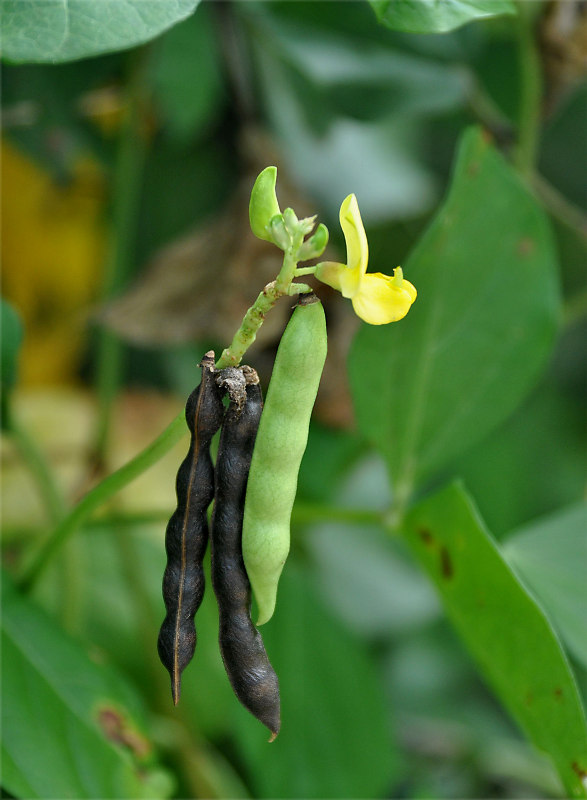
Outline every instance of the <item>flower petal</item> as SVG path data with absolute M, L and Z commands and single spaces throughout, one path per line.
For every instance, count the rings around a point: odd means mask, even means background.
M 347 250 L 347 270 L 341 274 L 341 291 L 344 297 L 351 298 L 357 291 L 362 277 L 366 272 L 368 261 L 368 244 L 357 201 L 356 196 L 352 194 L 345 199 L 341 205 L 339 218 L 345 239 Z
M 401 287 L 395 284 L 392 278 L 381 273 L 367 273 L 362 278 L 358 292 L 352 298 L 352 302 L 355 313 L 367 323 L 375 325 L 385 324 L 402 319 L 408 312 L 416 297 L 417 293 L 412 284 L 404 280 Z

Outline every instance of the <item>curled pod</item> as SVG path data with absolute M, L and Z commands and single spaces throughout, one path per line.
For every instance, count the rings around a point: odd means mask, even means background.
M 245 404 L 240 408 L 236 399 L 231 399 L 223 424 L 216 466 L 215 502 L 211 529 L 212 581 L 219 608 L 219 645 L 226 671 L 234 691 L 241 703 L 272 732 L 271 742 L 280 730 L 280 703 L 278 679 L 268 659 L 261 635 L 250 618 L 251 590 L 242 556 L 241 542 L 244 504 L 247 480 L 254 444 L 262 409 L 262 396 L 256 372 L 243 366 L 247 379 Z
M 279 578 L 289 551 L 291 512 L 295 498 L 299 468 L 306 447 L 310 418 L 327 352 L 326 324 L 322 306 L 315 294 L 301 296 L 279 344 L 256 440 L 247 487 L 243 527 L 243 557 L 258 608 L 258 625 L 268 622 L 274 611 Z
M 178 472 L 176 482 L 177 506 L 167 525 L 165 541 L 167 563 L 163 579 L 163 596 L 167 612 L 159 633 L 158 642 L 159 657 L 170 674 L 173 702 L 177 704 L 180 694 L 181 674 L 194 655 L 196 643 L 194 616 L 202 601 L 204 589 L 204 575 L 202 565 L 208 538 L 207 509 L 214 496 L 214 469 L 210 454 L 211 439 L 221 425 L 224 413 L 222 394 L 215 381 L 214 354 L 211 350 L 201 359 L 202 377 L 200 384 L 189 397 L 186 406 L 186 421 L 191 434 L 190 449 Z

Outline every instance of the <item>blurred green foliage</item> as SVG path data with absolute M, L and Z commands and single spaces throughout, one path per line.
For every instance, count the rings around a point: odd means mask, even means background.
M 288 184 L 329 226 L 334 245 L 343 248 L 336 219 L 343 196 L 356 192 L 371 246 L 370 270 L 388 273 L 399 263 L 420 294 L 407 319 L 393 326 L 359 328 L 350 351 L 349 372 L 356 425 L 335 426 L 324 410 L 312 426 L 293 515 L 293 542 L 274 619 L 261 632 L 281 682 L 283 728 L 273 745 L 233 696 L 218 653 L 216 604 L 209 590 L 197 615 L 197 655 L 184 676 L 181 704 L 174 710 L 155 644 L 163 612 L 160 583 L 164 565 L 163 533 L 172 506 L 173 473 L 167 476 L 169 504 L 137 512 L 115 502 L 83 525 L 57 554 L 28 598 L 13 584 L 65 511 L 105 468 L 126 459 L 112 435 L 97 455 L 89 439 L 73 482 L 64 485 L 59 455 L 26 445 L 24 403 L 15 380 L 20 341 L 19 312 L 27 335 L 37 320 L 2 304 L 2 391 L 19 423 L 3 437 L 3 469 L 25 463 L 46 502 L 46 522 L 31 524 L 24 499 L 21 523 L 4 530 L 2 791 L 13 797 L 305 797 L 581 797 L 587 761 L 584 717 L 577 688 L 587 686 L 584 492 L 587 436 L 582 415 L 585 402 L 585 84 L 574 55 L 586 17 L 578 5 L 563 37 L 556 25 L 562 3 L 536 3 L 521 17 L 508 0 L 206 3 L 119 2 L 116 19 L 103 19 L 113 6 L 70 0 L 68 21 L 61 4 L 3 0 L 3 115 L 6 140 L 61 188 L 72 184 L 79 159 L 91 159 L 104 175 L 108 258 L 124 252 L 122 291 L 167 244 L 182 243 L 198 224 L 211 240 L 185 268 L 223 281 L 214 217 L 229 208 L 234 228 L 246 221 L 247 201 L 238 190 L 255 170 L 279 162 L 278 194 Z M 108 373 L 116 391 L 151 388 L 180 394 L 197 379 L 195 364 L 204 348 L 226 346 L 214 326 L 204 340 L 147 348 L 123 341 Z M 144 147 L 127 225 L 117 228 L 113 186 L 120 186 L 125 151 Z M 73 380 L 100 394 L 104 377 L 94 368 L 105 333 L 95 317 Z M 525 25 L 540 60 L 541 105 L 532 108 L 521 70 L 528 55 Z M 232 298 L 237 323 L 262 286 L 244 252 L 242 282 Z M 531 174 L 519 174 L 518 132 L 524 126 L 539 138 L 539 152 Z M 351 338 L 336 326 L 344 301 L 326 300 L 332 352 Z M 199 288 L 189 312 L 212 320 L 210 295 Z M 172 266 L 166 261 L 154 291 L 164 297 Z M 27 186 L 6 185 L 7 202 L 21 202 Z M 4 265 L 12 287 L 21 280 L 13 254 Z M 125 418 L 128 429 L 143 417 L 138 403 Z M 250 352 L 261 364 L 271 347 Z M 20 236 L 37 236 L 33 218 Z M 48 293 L 42 313 L 57 313 Z

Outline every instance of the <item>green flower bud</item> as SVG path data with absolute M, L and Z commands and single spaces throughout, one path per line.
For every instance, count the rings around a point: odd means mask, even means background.
M 277 168 L 273 166 L 269 166 L 260 173 L 255 182 L 251 194 L 249 209 L 250 226 L 254 235 L 263 240 L 273 242 L 268 227 L 273 217 L 281 213 L 275 191 Z
M 313 230 L 315 223 L 317 214 L 313 216 L 306 218 L 300 219 L 298 225 L 298 229 L 302 231 L 304 236 L 308 234 Z
M 286 208 L 283 214 L 284 220 L 285 225 L 287 230 L 292 237 L 298 232 L 299 221 L 294 211 L 290 208 Z
M 315 232 L 309 239 L 304 242 L 298 252 L 298 256 L 300 261 L 316 258 L 322 255 L 328 243 L 329 238 L 329 234 L 328 230 L 324 224 L 320 223 Z
M 268 227 L 272 242 L 276 244 L 279 248 L 285 251 L 287 249 L 291 246 L 291 237 L 287 230 L 284 222 L 284 218 L 282 214 L 276 214 L 271 220 Z

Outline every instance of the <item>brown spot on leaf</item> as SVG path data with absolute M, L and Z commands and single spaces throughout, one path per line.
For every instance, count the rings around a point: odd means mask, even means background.
M 555 687 L 554 694 L 555 698 L 559 701 L 563 700 L 562 699 L 563 692 L 561 688 L 557 687 L 556 689 Z
M 517 254 L 522 257 L 527 257 L 533 254 L 535 247 L 535 243 L 533 239 L 529 237 L 525 237 L 520 239 L 517 246 Z
M 418 533 L 421 539 L 425 546 L 430 547 L 434 547 L 434 538 L 431 532 L 427 528 L 423 528 L 418 531 Z
M 441 572 L 444 578 L 448 580 L 452 579 L 454 574 L 454 570 L 451 556 L 447 548 L 443 546 L 440 551 L 440 558 Z
M 480 168 L 480 164 L 478 161 L 474 161 L 469 164 L 467 168 L 467 174 L 472 177 L 476 177 L 479 172 Z
M 135 729 L 118 709 L 109 706 L 103 707 L 98 711 L 98 722 L 104 734 L 108 740 L 128 748 L 139 759 L 144 759 L 150 754 L 151 746 L 147 739 L 143 736 Z
M 533 694 L 530 692 L 528 692 L 525 699 L 525 703 L 527 706 L 531 706 L 533 702 Z
M 581 780 L 585 779 L 587 776 L 587 771 L 583 768 L 582 768 L 576 761 L 571 764 L 573 770 Z

